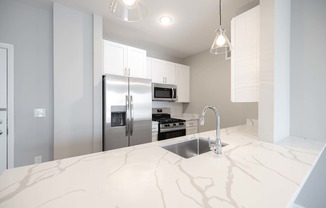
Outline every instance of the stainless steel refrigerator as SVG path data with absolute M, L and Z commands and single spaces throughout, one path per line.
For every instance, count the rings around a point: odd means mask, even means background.
M 109 150 L 124 147 L 151 142 L 152 111 L 151 88 L 151 80 L 147 79 L 135 78 L 112 75 L 105 75 L 103 78 L 103 110 L 104 114 L 103 119 L 103 150 Z

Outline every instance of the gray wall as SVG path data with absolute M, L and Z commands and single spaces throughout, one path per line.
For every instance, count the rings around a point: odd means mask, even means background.
M 326 138 L 326 130 L 325 126 L 326 120 L 326 98 L 325 94 L 326 84 L 326 61 L 325 57 L 326 49 L 326 29 L 325 25 L 326 17 L 326 0 L 314 0 L 310 1 L 300 0 L 296 0 L 292 2 L 292 10 L 291 45 L 291 111 L 290 118 L 291 123 L 290 127 L 291 135 L 320 138 Z M 326 203 L 325 195 L 326 189 L 326 180 L 324 179 L 326 174 L 326 150 L 324 150 L 319 161 L 313 170 L 297 199 L 296 203 L 308 208 L 324 208 Z
M 92 15 L 64 6 L 60 4 L 54 3 L 53 7 L 54 29 L 54 94 L 54 159 L 59 159 L 93 153 L 93 108 L 92 104 L 93 100 L 93 52 Z
M 187 113 L 196 113 L 200 114 L 203 108 L 207 105 L 215 106 L 219 111 L 221 115 L 221 128 L 244 124 L 247 118 L 251 118 L 258 119 L 258 103 L 232 103 L 230 97 L 230 89 L 231 73 L 230 60 L 225 61 L 225 55 L 211 55 L 208 50 L 200 53 L 184 59 L 185 64 L 190 65 L 191 69 L 191 99 L 190 104 L 184 104 L 184 111 Z M 199 130 L 203 131 L 215 129 L 215 118 L 213 112 L 207 112 L 207 118 L 204 126 L 200 126 Z
M 313 0 L 311 1 L 299 0 L 292 1 L 291 50 L 291 92 L 290 131 L 291 135 L 321 138 L 326 138 L 326 130 L 325 126 L 326 120 L 326 98 L 325 94 L 326 86 L 326 60 L 325 56 L 326 52 L 326 29 L 325 25 L 326 19 L 326 0 Z
M 326 192 L 326 180 L 324 179 L 326 174 L 326 150 L 324 150 L 319 159 L 316 165 L 312 171 L 303 187 L 298 196 L 295 202 L 297 204 L 302 206 L 306 208 L 325 208 L 326 202 L 325 194 Z
M 15 166 L 20 166 L 34 163 L 34 157 L 38 155 L 42 155 L 44 161 L 53 160 L 53 73 L 52 18 L 52 9 L 49 7 L 37 7 L 25 3 L 12 0 L 0 0 L 0 42 L 9 43 L 14 45 L 14 74 L 15 90 L 14 94 L 15 122 Z M 33 118 L 33 108 L 46 108 L 46 118 Z

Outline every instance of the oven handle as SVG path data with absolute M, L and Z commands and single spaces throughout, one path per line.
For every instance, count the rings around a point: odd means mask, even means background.
M 184 127 L 177 127 L 173 128 L 163 129 L 161 128 L 159 133 L 162 132 L 160 133 L 167 132 L 168 132 L 180 130 L 186 130 L 186 128 Z

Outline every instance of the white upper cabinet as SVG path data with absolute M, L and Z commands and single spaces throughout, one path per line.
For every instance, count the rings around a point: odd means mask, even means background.
M 146 77 L 150 79 L 152 79 L 152 69 L 151 71 L 152 67 L 152 58 L 147 57 L 147 58 L 146 62 L 147 60 L 146 68 Z
M 135 48 L 120 44 L 104 40 L 103 39 L 103 44 L 104 58 L 103 56 L 104 63 L 103 70 L 104 68 L 103 74 L 111 74 L 124 76 L 128 76 L 142 78 L 147 78 L 146 67 L 146 51 L 141 49 Z
M 177 94 L 178 98 L 177 102 L 190 102 L 190 67 L 185 65 L 177 64 L 176 63 L 175 74 L 175 79 L 177 87 Z
M 231 21 L 231 42 L 233 47 L 231 61 L 231 102 L 258 102 L 259 94 L 259 78 L 260 46 L 259 42 L 260 38 L 259 36 L 260 32 L 259 21 L 260 17 L 259 12 L 259 6 L 258 6 L 238 16 L 234 17 Z
M 158 59 L 152 58 L 151 57 L 152 76 L 152 82 L 156 83 L 171 84 L 176 84 L 175 81 L 175 63 L 170 62 Z
M 129 71 L 129 76 L 133 77 L 146 78 L 146 51 L 141 49 L 131 47 L 127 47 L 127 52 L 128 50 L 127 57 L 127 67 Z

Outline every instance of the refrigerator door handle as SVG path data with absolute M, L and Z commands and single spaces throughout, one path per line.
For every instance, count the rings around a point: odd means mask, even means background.
M 126 136 L 128 136 L 129 128 L 129 115 L 128 117 L 129 111 L 129 102 L 128 95 L 126 95 L 126 100 L 125 98 L 126 104 L 126 112 L 125 116 L 126 124 L 126 131 L 125 132 Z
M 134 117 L 134 108 L 133 101 L 133 97 L 131 94 L 130 99 L 130 134 L 132 137 L 133 133 Z

